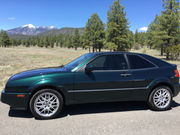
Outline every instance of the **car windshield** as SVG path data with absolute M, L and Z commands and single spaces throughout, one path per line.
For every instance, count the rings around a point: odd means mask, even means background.
M 64 66 L 64 68 L 66 68 L 70 70 L 74 69 L 76 67 L 80 64 L 91 58 L 94 54 L 88 53 L 86 54 L 85 54 L 72 61 Z

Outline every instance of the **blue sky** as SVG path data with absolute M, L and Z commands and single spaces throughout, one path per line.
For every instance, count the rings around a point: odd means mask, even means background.
M 36 26 L 54 26 L 58 28 L 65 27 L 84 27 L 89 17 L 94 13 L 97 13 L 105 24 L 107 21 L 107 12 L 109 8 L 113 3 L 113 0 L 0 0 L 0 28 L 5 30 L 21 26 L 27 24 L 32 24 Z M 130 30 L 135 31 L 137 28 L 140 32 L 140 28 L 144 27 L 148 27 L 148 26 L 154 18 L 156 14 L 160 14 L 162 7 L 162 0 L 120 0 L 122 5 L 124 6 L 127 13 L 126 17 L 129 21 L 130 25 Z

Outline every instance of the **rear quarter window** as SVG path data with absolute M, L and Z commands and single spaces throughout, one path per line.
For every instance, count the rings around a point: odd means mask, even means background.
M 171 64 L 161 59 L 150 56 L 149 55 L 141 54 L 141 56 L 152 62 L 158 66 L 159 67 L 171 66 Z
M 134 54 L 127 54 L 127 56 L 130 66 L 131 69 L 138 69 L 151 68 L 155 67 L 155 65 L 142 57 Z

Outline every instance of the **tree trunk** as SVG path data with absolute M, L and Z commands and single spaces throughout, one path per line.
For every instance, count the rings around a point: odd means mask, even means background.
M 164 50 L 163 46 L 161 46 L 161 56 L 163 56 Z
M 169 53 L 166 53 L 166 59 L 169 60 Z

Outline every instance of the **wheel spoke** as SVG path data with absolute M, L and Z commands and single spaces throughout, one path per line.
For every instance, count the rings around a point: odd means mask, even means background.
M 44 108 L 46 106 L 42 105 L 36 105 L 36 107 Z
M 34 103 L 35 111 L 41 116 L 47 117 L 51 116 L 55 113 L 56 113 L 59 107 L 59 100 L 55 94 L 48 92 L 44 93 L 43 93 L 39 95 L 36 99 Z
M 164 89 L 160 89 L 155 92 L 153 97 L 154 105 L 159 108 L 164 108 L 168 106 L 170 102 L 170 98 L 171 100 L 170 95 L 170 94 L 168 90 L 163 88 Z

